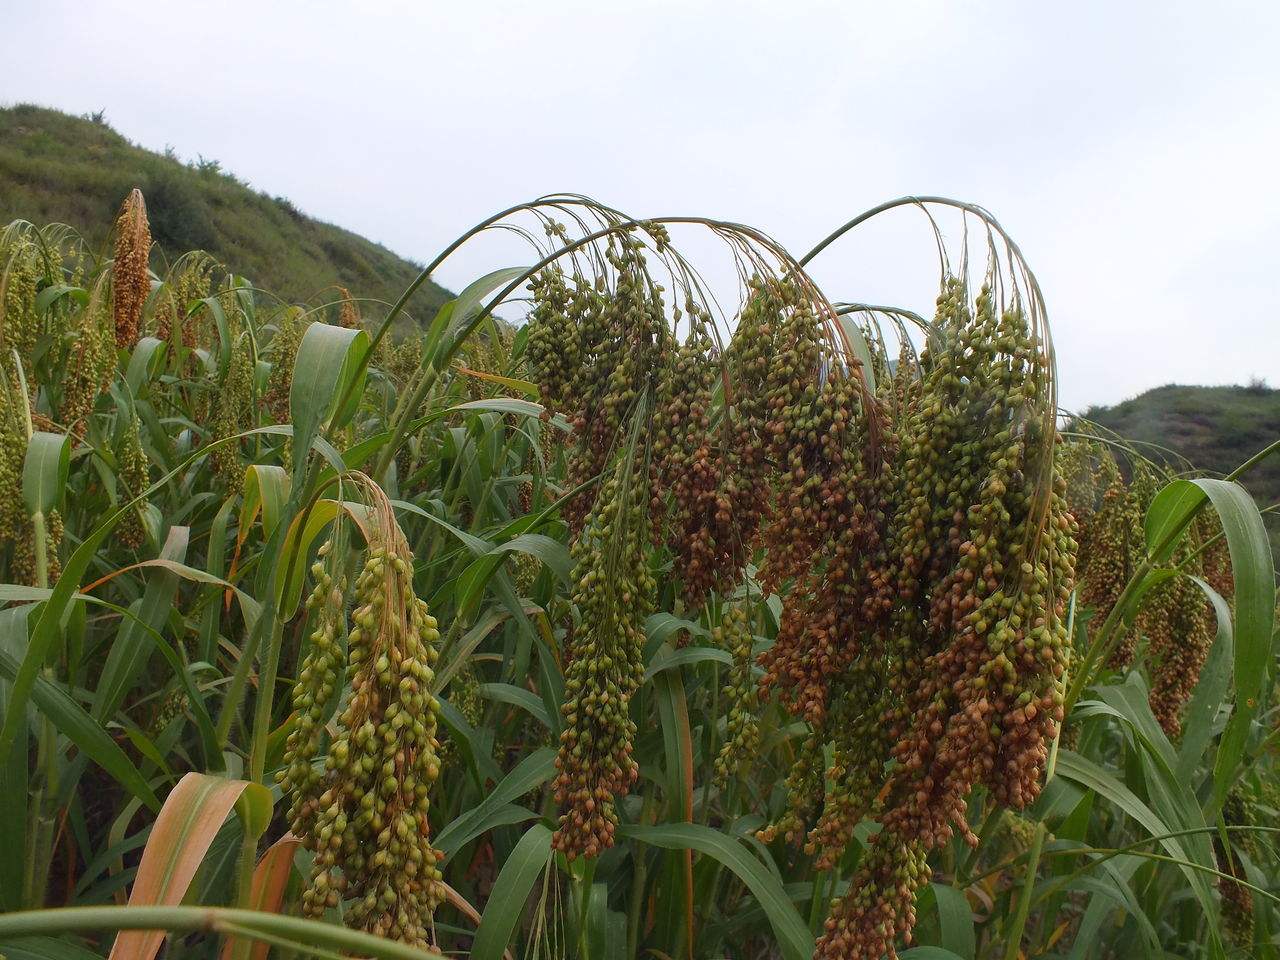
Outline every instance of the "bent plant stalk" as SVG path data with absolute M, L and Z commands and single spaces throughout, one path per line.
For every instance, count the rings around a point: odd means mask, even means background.
M 70 907 L 16 912 L 0 915 L 0 941 L 29 936 L 52 936 L 64 933 L 92 933 L 104 930 L 159 930 L 173 932 L 204 932 L 226 936 L 249 937 L 303 951 L 314 947 L 385 960 L 442 960 L 439 953 L 423 950 L 330 923 L 247 909 L 183 906 L 112 906 L 108 907 Z

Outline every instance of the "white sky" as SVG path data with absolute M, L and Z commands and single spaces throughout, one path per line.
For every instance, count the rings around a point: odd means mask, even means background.
M 489 212 L 551 191 L 583 192 L 636 215 L 697 214 L 756 224 L 799 255 L 838 224 L 883 200 L 906 194 L 942 194 L 986 205 L 1019 242 L 1044 289 L 1058 350 L 1061 401 L 1068 407 L 1114 402 L 1161 383 L 1280 382 L 1280 2 L 913 2 L 538 0 L 534 2 L 188 2 L 0 0 L 0 102 L 35 102 L 77 113 L 103 109 L 112 126 L 142 146 L 213 158 L 254 186 L 423 262 Z M 887 302 L 928 311 L 936 288 L 936 260 L 926 224 L 917 214 L 903 213 L 822 255 L 812 271 L 833 299 Z M 453 258 L 436 278 L 456 290 L 481 273 L 514 262 L 508 249 L 482 245 Z

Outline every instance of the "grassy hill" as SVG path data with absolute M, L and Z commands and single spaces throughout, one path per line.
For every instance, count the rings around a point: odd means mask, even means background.
M 339 283 L 355 296 L 394 301 L 422 268 L 381 246 L 344 229 L 306 216 L 286 199 L 254 191 L 211 161 L 186 165 L 171 154 L 158 154 L 135 146 L 105 123 L 35 106 L 0 107 L 0 225 L 21 218 L 37 223 L 64 222 L 74 227 L 97 249 L 106 239 L 118 207 L 130 188 L 138 186 L 146 197 L 153 237 L 166 257 L 201 248 L 253 283 L 286 299 L 315 301 L 323 289 Z M 423 322 L 452 294 L 429 281 L 418 293 L 409 310 Z M 366 305 L 361 311 L 372 318 L 384 311 Z
M 1213 387 L 1168 385 L 1153 389 L 1112 407 L 1092 407 L 1082 415 L 1127 438 L 1171 449 L 1197 467 L 1220 474 L 1228 473 L 1280 436 L 1280 389 L 1271 389 L 1263 385 Z M 1274 455 L 1243 477 L 1242 482 L 1263 509 L 1280 502 L 1280 455 Z M 1280 563 L 1280 518 L 1275 514 L 1267 515 L 1274 557 Z M 1157 452 L 1148 448 L 1144 450 L 1155 459 Z

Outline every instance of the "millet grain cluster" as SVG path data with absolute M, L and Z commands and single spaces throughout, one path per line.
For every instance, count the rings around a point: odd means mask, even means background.
M 965 817 L 969 793 L 982 784 L 1001 805 L 1022 809 L 1038 795 L 1050 744 L 1062 719 L 1063 681 L 1070 651 L 1063 616 L 1072 585 L 1076 543 L 1060 477 L 1043 486 L 1054 437 L 1043 413 L 1049 371 L 1043 350 L 1017 304 L 998 312 L 986 286 L 970 309 L 964 284 L 950 279 L 939 296 L 936 340 L 920 359 L 924 372 L 919 394 L 897 417 L 892 487 L 882 492 L 887 518 L 885 565 L 874 579 L 892 582 L 893 590 L 852 669 L 842 671 L 839 731 L 856 730 L 860 718 L 868 735 L 837 744 L 836 766 L 810 846 L 824 849 L 823 862 L 834 862 L 855 823 L 869 813 L 881 823 L 846 894 L 835 903 L 818 946 L 818 957 L 890 956 L 914 926 L 914 897 L 928 877 L 927 854 L 957 834 L 976 842 Z M 854 619 L 836 634 L 849 643 L 867 627 Z M 888 736 L 875 737 L 876 721 Z
M 438 854 L 431 845 L 428 816 L 430 788 L 439 775 L 438 702 L 430 690 L 440 640 L 436 621 L 412 589 L 412 556 L 387 502 L 371 482 L 363 484 L 374 501 L 370 537 L 363 566 L 354 583 L 355 608 L 347 620 L 342 582 L 322 560 L 316 572 L 317 585 L 307 605 L 315 624 L 294 696 L 299 722 L 289 741 L 282 781 L 291 798 L 291 827 L 315 853 L 314 867 L 302 902 L 311 917 L 347 900 L 346 920 L 351 927 L 423 947 L 433 942 L 432 915 L 443 896 Z M 347 650 L 345 673 L 352 694 L 335 719 L 336 732 L 324 754 L 323 773 L 312 766 L 324 738 L 323 727 L 338 689 L 341 635 L 345 630 Z

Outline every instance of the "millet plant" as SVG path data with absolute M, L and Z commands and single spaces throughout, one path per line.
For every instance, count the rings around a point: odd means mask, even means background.
M 854 218 L 799 258 L 754 227 L 694 216 L 638 218 L 577 195 L 551 195 L 498 212 L 450 244 L 391 305 L 333 286 L 306 303 L 286 303 L 197 250 L 169 259 L 151 243 L 144 197 L 133 190 L 101 250 L 65 226 L 12 222 L 0 238 L 0 568 L 0 953 L 12 958 L 211 956 L 759 958 L 1271 957 L 1277 953 L 1275 575 L 1261 512 L 1236 480 L 1277 449 L 1272 443 L 1228 477 L 1209 477 L 1061 411 L 1046 302 L 1022 252 L 987 210 L 939 197 L 901 198 Z M 940 284 L 932 312 L 829 298 L 810 273 L 835 262 L 841 239 L 871 219 L 917 209 L 934 231 Z M 495 230 L 526 243 L 527 262 L 482 276 L 432 316 L 410 317 L 413 293 L 460 248 Z

